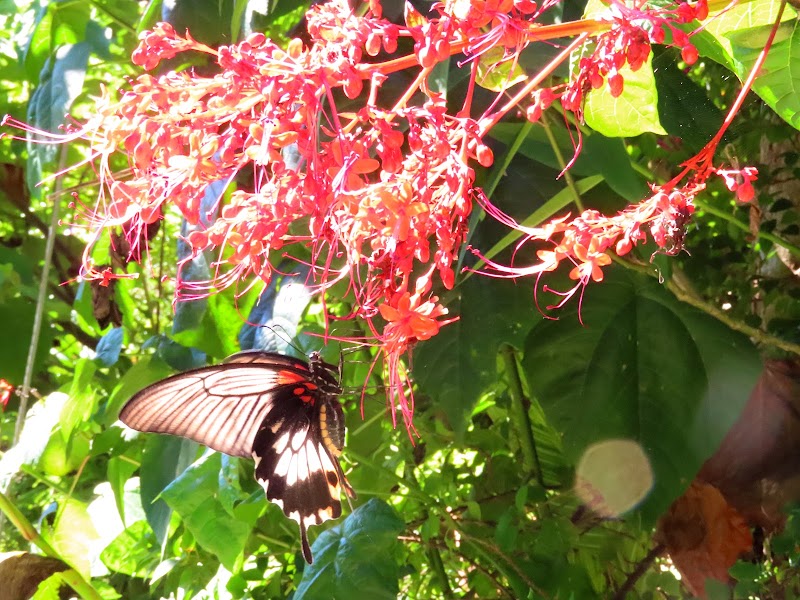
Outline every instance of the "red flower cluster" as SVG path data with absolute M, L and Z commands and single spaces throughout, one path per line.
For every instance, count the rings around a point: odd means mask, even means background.
M 554 271 L 565 259 L 574 265 L 568 276 L 577 283 L 568 291 L 547 290 L 562 296 L 562 300 L 546 309 L 560 308 L 578 292 L 582 293 L 588 283 L 603 281 L 603 268 L 613 262 L 608 253 L 612 251 L 619 256 L 627 254 L 638 243 L 647 239 L 646 226 L 657 246 L 665 253 L 672 255 L 679 253 L 683 248 L 685 229 L 694 211 L 691 199 L 705 187 L 699 183 L 669 192 L 660 189 L 649 198 L 620 212 L 616 216 L 608 217 L 595 210 L 587 210 L 570 221 L 569 215 L 552 221 L 542 228 L 523 227 L 502 211 L 484 200 L 483 205 L 489 214 L 510 227 L 521 231 L 526 236 L 519 245 L 532 241 L 551 242 L 555 249 L 537 251 L 538 263 L 523 267 L 505 266 L 482 257 L 479 252 L 474 251 L 489 267 L 487 274 L 498 277 L 511 278 L 534 275 L 539 279 L 543 273 Z M 534 290 L 535 296 L 539 285 Z
M 578 115 L 586 92 L 607 82 L 615 96 L 622 92 L 621 66 L 640 67 L 650 54 L 650 43 L 663 41 L 667 31 L 689 64 L 694 61 L 687 35 L 673 26 L 707 15 L 706 0 L 663 8 L 634 8 L 612 0 L 610 21 L 592 21 L 596 41 L 569 84 L 541 89 L 542 82 L 587 41 L 590 30 L 577 24 L 539 25 L 536 20 L 555 0 L 447 0 L 435 6 L 439 17 L 429 19 L 408 8 L 405 28 L 382 19 L 378 0 L 372 0 L 366 16 L 356 16 L 344 0 L 314 6 L 307 15 L 310 45 L 294 39 L 284 49 L 257 33 L 237 45 L 212 49 L 162 23 L 143 35 L 132 60 L 148 70 L 184 51 L 213 55 L 219 68 L 213 77 L 189 72 L 139 76 L 117 102 L 105 91 L 97 103 L 94 119 L 57 140 L 88 139 L 102 186 L 96 207 L 84 215 L 97 241 L 104 230 L 126 238 L 131 260 L 139 257 L 152 227 L 172 205 L 194 226 L 186 241 L 194 254 L 215 252 L 213 279 L 201 282 L 177 278 L 177 298 L 197 298 L 243 281 L 270 281 L 275 261 L 287 254 L 309 263 L 312 281 L 322 293 L 339 280 L 348 281 L 353 317 L 365 321 L 383 357 L 392 401 L 397 400 L 409 430 L 413 411 L 401 358 L 417 341 L 429 339 L 450 321 L 434 290 L 455 286 L 454 264 L 465 241 L 474 198 L 491 214 L 534 239 L 552 241 L 555 249 L 539 251 L 540 264 L 523 269 L 489 263 L 496 275 L 511 277 L 553 271 L 564 258 L 572 262 L 576 287 L 564 294 L 564 302 L 590 281 L 601 281 L 612 250 L 622 256 L 645 237 L 644 226 L 664 251 L 675 254 L 683 247 L 683 229 L 692 212 L 691 198 L 703 186 L 701 181 L 677 191 L 672 183 L 644 202 L 609 219 L 591 210 L 568 222 L 566 217 L 540 229 L 523 229 L 485 199 L 475 185 L 470 160 L 489 167 L 494 158 L 481 137 L 505 115 L 533 97 L 527 116 L 534 121 L 557 99 Z M 457 112 L 448 112 L 445 98 L 431 90 L 427 80 L 436 64 L 463 50 L 471 60 L 493 48 L 503 48 L 502 61 L 515 61 L 530 42 L 579 34 L 578 38 L 502 105 L 499 99 L 480 115 L 471 115 L 478 61 L 472 61 L 467 99 Z M 200 211 L 209 184 L 232 181 L 246 166 L 255 168 L 254 186 L 233 191 L 212 223 Z M 409 88 L 388 108 L 379 104 L 378 95 L 389 74 L 402 69 L 415 69 Z M 130 276 L 92 265 L 88 248 L 80 276 L 108 285 L 113 277 Z M 109 156 L 121 150 L 127 154 L 131 169 L 119 180 L 109 168 Z M 372 57 L 395 54 L 401 37 L 413 40 L 415 53 L 382 63 Z M 346 112 L 336 107 L 346 98 L 360 101 Z
M 634 72 L 640 69 L 650 57 L 651 43 L 664 44 L 669 33 L 669 45 L 680 48 L 683 60 L 689 65 L 694 64 L 699 54 L 689 40 L 689 36 L 674 25 L 690 23 L 695 20 L 704 20 L 708 15 L 707 0 L 700 0 L 694 4 L 684 3 L 664 8 L 643 8 L 617 0 L 612 0 L 610 4 L 612 28 L 597 39 L 592 54 L 580 58 L 578 76 L 568 85 L 561 98 L 566 109 L 576 112 L 580 111 L 587 91 L 600 88 L 607 82 L 612 97 L 620 97 L 624 88 L 624 80 L 620 71 L 625 64 Z

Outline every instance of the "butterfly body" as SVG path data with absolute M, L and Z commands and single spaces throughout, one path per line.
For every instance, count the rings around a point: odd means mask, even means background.
M 322 361 L 318 354 L 312 353 L 309 362 L 270 352 L 247 351 L 233 355 L 220 364 L 180 373 L 152 385 L 134 395 L 122 409 L 119 419 L 132 428 L 142 431 L 183 436 L 226 454 L 255 459 L 255 477 L 265 490 L 266 496 L 299 524 L 304 558 L 310 563 L 312 558 L 307 537 L 307 527 L 341 516 L 340 491 L 343 486 L 348 495 L 355 496 L 338 461 L 345 440 L 344 415 L 338 399 L 341 389 L 334 366 Z

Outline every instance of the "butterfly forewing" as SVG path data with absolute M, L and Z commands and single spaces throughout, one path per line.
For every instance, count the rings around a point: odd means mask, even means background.
M 310 365 L 303 361 L 271 353 L 251 351 L 234 355 L 221 364 L 197 369 L 168 378 L 137 393 L 123 408 L 119 418 L 129 427 L 143 431 L 183 436 L 230 455 L 252 458 L 256 461 L 255 477 L 264 488 L 268 499 L 279 505 L 287 516 L 299 523 L 304 557 L 311 563 L 311 555 L 306 532 L 308 527 L 341 516 L 340 494 L 342 485 L 350 496 L 354 494 L 342 471 L 337 458 L 344 441 L 343 413 L 337 397 L 340 388 L 332 367 L 313 354 Z
M 254 439 L 261 422 L 271 409 L 276 391 L 283 385 L 280 372 L 248 365 L 230 365 L 224 364 L 194 370 L 171 377 L 150 386 L 133 396 L 120 413 L 120 419 L 131 428 L 147 432 L 171 434 L 189 438 L 229 455 L 250 458 Z

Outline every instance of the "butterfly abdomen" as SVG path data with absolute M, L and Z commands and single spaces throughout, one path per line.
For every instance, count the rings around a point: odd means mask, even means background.
M 320 407 L 320 416 L 319 420 L 320 424 L 321 436 L 327 449 L 336 457 L 340 455 L 345 443 L 345 425 L 343 412 L 338 402 L 324 402 Z

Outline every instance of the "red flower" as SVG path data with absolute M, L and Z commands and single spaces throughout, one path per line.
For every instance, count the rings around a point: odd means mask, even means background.
M 14 386 L 4 379 L 0 379 L 0 404 L 3 408 L 5 410 L 12 394 L 14 390 Z

